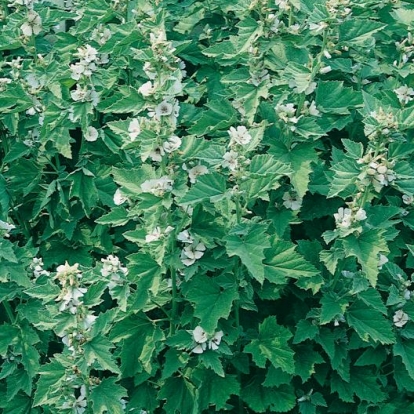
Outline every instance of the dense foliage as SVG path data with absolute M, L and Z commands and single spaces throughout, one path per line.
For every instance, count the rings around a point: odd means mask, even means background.
M 0 307 L 0 406 L 5 414 L 76 413 L 265 413 L 406 413 L 414 411 L 414 298 L 411 276 L 414 268 L 414 143 L 414 1 L 383 0 L 16 0 L 1 2 L 0 145 Z

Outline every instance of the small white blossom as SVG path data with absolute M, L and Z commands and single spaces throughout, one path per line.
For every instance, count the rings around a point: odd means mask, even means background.
M 118 257 L 110 254 L 107 258 L 102 258 L 101 261 L 103 264 L 101 271 L 101 275 L 105 278 L 109 279 L 108 285 L 107 285 L 110 291 L 113 290 L 116 286 L 124 284 L 125 277 L 128 273 L 128 269 L 122 266 L 120 261 Z
M 33 258 L 31 264 L 30 263 L 30 268 L 33 272 L 34 279 L 35 278 L 37 278 L 43 275 L 48 276 L 50 275 L 50 272 L 44 270 L 43 266 L 44 266 L 42 258 Z
M 339 228 L 349 228 L 351 225 L 352 211 L 348 208 L 339 207 L 338 212 L 334 214 L 334 216 L 336 223 Z
M 208 344 L 208 348 L 213 350 L 217 350 L 221 342 L 221 340 L 224 334 L 223 331 L 219 331 L 214 334 L 214 336 L 209 340 Z
M 73 314 L 77 314 L 77 309 L 82 303 L 81 298 L 83 297 L 87 290 L 86 288 L 77 287 L 73 286 L 68 286 L 63 289 L 61 293 L 55 301 L 62 301 L 59 307 L 59 311 L 63 311 L 68 310 Z
M 123 195 L 122 191 L 118 188 L 115 192 L 113 198 L 114 204 L 117 205 L 121 205 L 125 202 L 126 202 L 128 198 L 124 195 Z
M 250 142 L 252 138 L 247 129 L 245 126 L 238 126 L 237 129 L 231 126 L 228 132 L 228 133 L 230 137 L 230 141 L 229 145 L 231 146 L 235 144 L 244 145 L 246 145 Z
M 284 200 L 283 205 L 287 208 L 292 210 L 293 211 L 299 210 L 302 204 L 302 198 L 298 197 L 292 197 L 290 193 L 289 192 L 285 192 L 283 195 L 282 199 Z
M 411 205 L 412 204 L 414 199 L 413 196 L 405 194 L 402 197 L 402 199 L 403 203 L 407 205 Z
M 154 89 L 151 81 L 148 81 L 139 87 L 138 91 L 145 97 L 147 97 L 153 94 L 154 93 Z
M 199 259 L 203 256 L 206 249 L 205 245 L 204 244 L 200 242 L 200 243 L 195 242 L 185 247 L 184 248 L 181 253 L 181 257 L 180 257 L 182 262 L 185 266 L 189 266 L 195 263 L 195 261 Z
M 393 317 L 393 321 L 395 326 L 399 327 L 403 327 L 409 320 L 409 316 L 404 312 L 401 310 L 397 310 L 399 311 L 396 311 Z
M 163 148 L 166 153 L 170 153 L 177 150 L 181 145 L 182 141 L 178 136 L 172 135 L 168 140 L 168 141 L 163 143 Z
M 159 146 L 154 149 L 149 153 L 149 157 L 152 161 L 157 162 L 161 162 L 162 160 L 162 158 L 165 154 L 164 148 Z
M 203 165 L 198 165 L 188 170 L 188 176 L 190 180 L 190 182 L 194 184 L 197 180 L 197 178 L 198 176 L 208 174 L 208 172 L 209 172 L 207 167 Z
M 162 233 L 160 227 L 155 227 L 152 232 L 146 235 L 145 240 L 147 243 L 151 243 L 151 242 L 160 240 Z
M 162 197 L 166 191 L 167 192 L 172 191 L 172 186 L 174 182 L 174 181 L 167 176 L 162 176 L 161 178 L 155 179 L 146 180 L 145 182 L 141 184 L 141 188 L 143 192 L 146 192 L 154 194 L 155 196 Z
M 91 142 L 97 141 L 99 134 L 98 130 L 94 127 L 93 126 L 89 126 L 87 129 L 87 133 L 85 135 L 85 140 Z
M 138 119 L 135 118 L 131 120 L 129 124 L 128 129 L 129 136 L 131 141 L 135 141 L 136 137 L 137 138 L 141 131 L 140 125 Z
M 203 343 L 207 342 L 208 338 L 207 334 L 201 326 L 197 326 L 192 332 L 192 335 L 195 342 L 199 343 Z
M 4 234 L 3 235 L 4 237 L 8 237 L 9 235 L 9 231 L 15 229 L 16 227 L 15 225 L 7 223 L 7 222 L 0 220 L 0 230 L 4 230 Z
M 389 262 L 389 260 L 385 255 L 381 254 L 379 254 L 378 259 L 378 269 L 380 269 L 381 270 L 383 265 Z
M 184 230 L 177 234 L 177 240 L 182 242 L 184 243 L 188 243 L 190 244 L 194 242 L 194 240 L 192 236 L 190 234 L 188 230 Z
M 400 87 L 394 90 L 394 91 L 397 95 L 397 97 L 399 100 L 401 104 L 406 104 L 412 100 L 413 100 L 414 93 L 414 89 L 405 85 L 404 85 Z
M 40 33 L 42 29 L 42 22 L 41 18 L 38 13 L 33 10 L 29 10 L 27 16 L 27 20 L 20 28 L 25 36 L 29 36 L 36 35 Z
M 365 209 L 359 208 L 355 214 L 355 219 L 359 221 L 365 220 L 367 217 Z
M 158 105 L 156 107 L 154 112 L 157 119 L 159 119 L 163 116 L 168 116 L 172 114 L 173 110 L 173 105 L 170 103 L 164 100 Z
M 230 152 L 226 152 L 223 156 L 222 166 L 223 168 L 227 168 L 231 171 L 236 171 L 238 167 L 238 153 L 232 150 L 228 151 Z

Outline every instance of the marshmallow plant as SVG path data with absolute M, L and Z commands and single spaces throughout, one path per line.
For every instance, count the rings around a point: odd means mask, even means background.
M 414 312 L 412 276 L 414 265 L 414 143 L 413 3 L 407 0 L 187 0 L 9 0 L 0 3 L 0 133 L 0 411 L 6 414 L 237 413 L 404 413 L 414 411 Z

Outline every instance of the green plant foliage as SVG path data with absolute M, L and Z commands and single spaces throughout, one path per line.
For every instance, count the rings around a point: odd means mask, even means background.
M 211 413 L 388 414 L 413 412 L 414 393 L 414 299 L 411 277 L 414 267 L 414 77 L 414 1 L 374 0 L 12 0 L 0 2 L 0 345 L 0 412 L 7 414 L 206 414 Z

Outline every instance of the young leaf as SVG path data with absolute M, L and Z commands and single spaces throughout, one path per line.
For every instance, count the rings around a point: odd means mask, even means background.
M 92 403 L 93 407 L 93 412 L 99 414 L 107 413 L 120 414 L 124 413 L 123 404 L 122 406 L 121 399 L 127 396 L 126 389 L 120 385 L 116 383 L 116 378 L 112 377 L 110 378 L 105 378 L 96 386 L 91 389 L 90 395 L 90 399 Z

